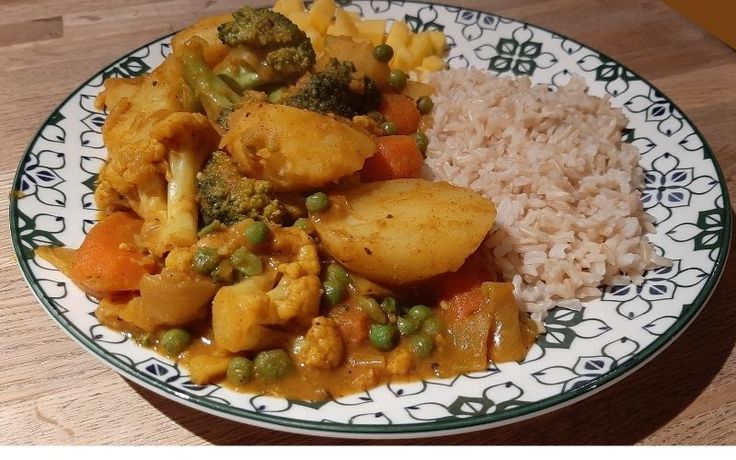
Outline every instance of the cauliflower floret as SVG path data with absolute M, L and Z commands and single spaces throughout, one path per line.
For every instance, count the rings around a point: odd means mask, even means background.
M 336 323 L 333 319 L 322 316 L 312 319 L 312 325 L 305 337 L 301 348 L 297 356 L 297 360 L 306 367 L 322 369 L 333 369 L 339 367 L 344 358 L 344 344 Z
M 407 375 L 412 369 L 414 365 L 412 352 L 407 347 L 398 347 L 389 354 L 386 364 L 386 368 L 391 374 L 398 375 Z
M 320 264 L 316 246 L 306 233 L 296 228 L 278 228 L 272 228 L 272 260 L 266 265 L 274 268 L 268 269 L 261 275 L 252 277 L 231 286 L 222 287 L 214 298 L 212 312 L 213 336 L 218 345 L 232 352 L 260 349 L 279 344 L 285 337 L 283 331 L 275 327 L 290 324 L 306 327 L 318 313 L 322 291 L 319 278 Z
M 110 79 L 105 82 L 105 90 L 98 98 L 96 105 L 109 108 L 110 112 L 103 128 L 103 137 L 110 159 L 100 173 L 95 195 L 98 208 L 107 214 L 121 208 L 132 209 L 144 219 L 143 244 L 153 253 L 160 256 L 174 247 L 190 245 L 196 241 L 197 214 L 196 191 L 196 175 L 207 156 L 217 147 L 219 136 L 203 115 L 189 112 L 193 108 L 189 100 L 190 90 L 183 81 L 178 60 L 170 56 L 159 68 L 150 74 L 132 79 Z

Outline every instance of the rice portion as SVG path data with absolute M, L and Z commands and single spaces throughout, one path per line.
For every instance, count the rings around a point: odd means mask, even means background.
M 608 100 L 588 95 L 583 78 L 573 77 L 568 84 L 553 92 L 544 85 L 533 86 L 528 78 L 511 79 L 474 69 L 454 69 L 430 74 L 429 81 L 437 90 L 434 96 L 433 127 L 426 132 L 429 142 L 424 173 L 428 179 L 442 180 L 477 191 L 494 202 L 498 212 L 496 223 L 482 247 L 490 261 L 515 288 L 516 295 L 535 320 L 541 322 L 552 307 L 582 308 L 581 301 L 601 296 L 600 287 L 604 285 L 641 284 L 644 270 L 668 263 L 653 252 L 646 234 L 655 232 L 652 220 L 642 209 L 639 190 L 643 185 L 643 173 L 639 165 L 639 152 L 635 146 L 622 142 L 621 132 L 628 120 L 619 109 L 612 108 Z

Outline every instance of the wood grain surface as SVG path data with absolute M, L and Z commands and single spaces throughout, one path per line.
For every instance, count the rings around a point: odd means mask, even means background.
M 0 444 L 114 444 L 118 445 L 283 444 L 358 444 L 366 441 L 326 439 L 278 432 L 234 423 L 184 407 L 125 380 L 78 346 L 49 318 L 23 281 L 15 261 L 7 229 L 8 201 L 3 199 L 0 282 Z M 732 253 L 721 281 L 707 306 L 686 332 L 653 361 L 619 383 L 583 401 L 544 416 L 503 427 L 456 436 L 393 442 L 397 444 L 736 444 L 736 264 Z M 0 183 L 3 196 L 7 196 L 20 157 L 33 134 L 53 108 L 88 77 L 126 52 L 160 36 L 180 29 L 198 17 L 236 9 L 242 1 L 186 0 L 105 0 L 0 0 Z M 618 60 L 654 84 L 675 101 L 703 133 L 713 149 L 727 179 L 732 202 L 736 202 L 736 52 L 657 0 L 594 1 L 588 0 L 449 0 L 445 1 L 523 20 L 562 33 Z

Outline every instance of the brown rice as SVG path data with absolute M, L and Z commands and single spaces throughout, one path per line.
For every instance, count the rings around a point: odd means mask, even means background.
M 478 191 L 495 202 L 498 212 L 496 224 L 484 244 L 487 255 L 507 280 L 514 282 L 517 296 L 535 320 L 541 322 L 551 307 L 581 308 L 583 300 L 599 297 L 601 285 L 640 284 L 645 270 L 667 262 L 654 253 L 646 235 L 655 231 L 651 218 L 643 210 L 638 189 L 644 184 L 637 147 L 623 142 L 621 132 L 628 120 L 619 109 L 613 108 L 607 99 L 588 95 L 583 78 L 574 77 L 556 92 L 543 85 L 533 86 L 528 78 L 513 79 L 495 76 L 484 70 L 456 69 L 431 74 L 428 81 L 438 89 L 434 99 L 433 127 L 427 131 L 429 142 L 424 176 L 434 180 L 443 180 Z

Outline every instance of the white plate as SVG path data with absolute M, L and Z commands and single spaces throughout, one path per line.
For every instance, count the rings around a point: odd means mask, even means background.
M 100 132 L 106 116 L 92 106 L 106 76 L 137 76 L 159 65 L 170 51 L 170 35 L 139 48 L 93 76 L 59 106 L 40 128 L 20 163 L 14 183 L 16 193 L 10 205 L 10 224 L 17 259 L 28 284 L 53 319 L 87 350 L 122 375 L 165 397 L 228 419 L 281 430 L 329 436 L 362 437 L 401 437 L 438 435 L 485 428 L 533 417 L 581 399 L 622 378 L 663 350 L 691 323 L 711 294 L 722 271 L 731 235 L 730 207 L 723 176 L 704 138 L 674 103 L 641 78 L 612 59 L 563 36 L 515 20 L 456 7 L 420 3 L 359 0 L 345 7 L 369 18 L 403 18 L 414 30 L 443 29 L 451 44 L 448 61 L 452 67 L 475 66 L 506 74 L 530 76 L 534 82 L 560 85 L 572 74 L 583 75 L 593 95 L 609 95 L 614 105 L 621 106 L 631 121 L 624 138 L 639 148 L 647 184 L 642 196 L 645 210 L 657 218 L 657 234 L 651 239 L 661 254 L 675 261 L 673 267 L 650 271 L 643 285 L 608 289 L 600 300 L 586 304 L 584 311 L 557 310 L 546 319 L 547 334 L 541 336 L 523 363 L 506 364 L 450 379 L 383 386 L 352 396 L 315 404 L 234 392 L 216 385 L 198 386 L 175 364 L 99 324 L 94 315 L 96 304 L 48 263 L 33 257 L 33 247 L 55 243 L 77 247 L 95 220 L 93 184 L 106 155 Z

